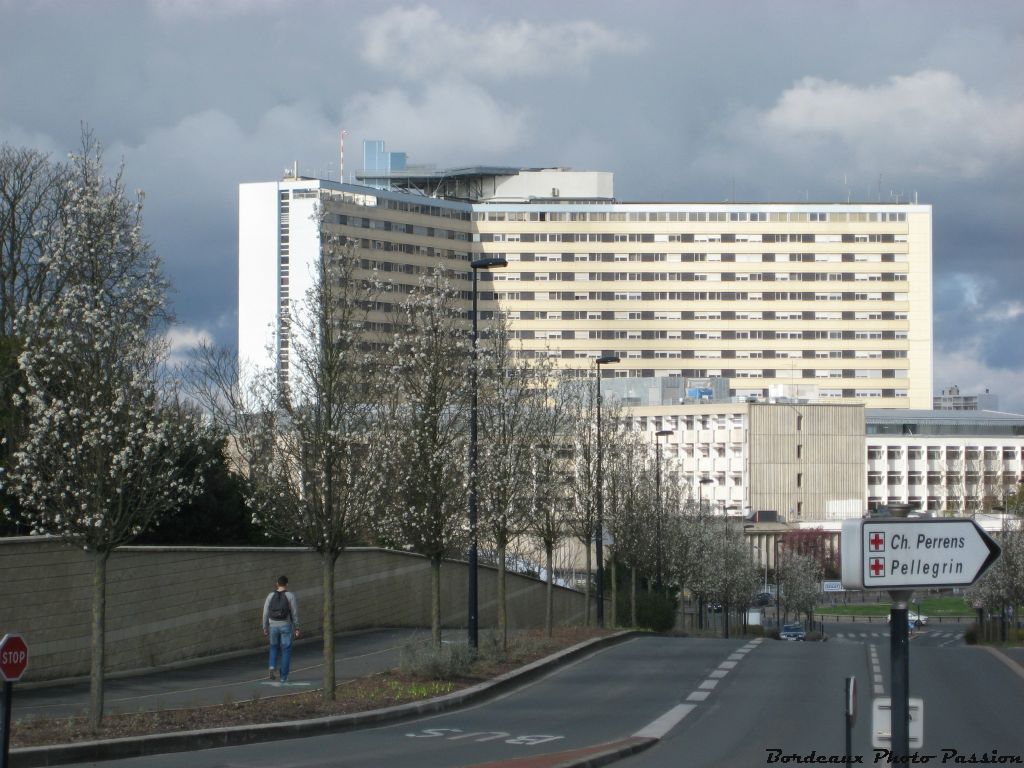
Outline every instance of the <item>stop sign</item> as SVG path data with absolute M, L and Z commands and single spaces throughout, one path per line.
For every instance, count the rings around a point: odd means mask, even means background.
M 15 634 L 6 634 L 0 641 L 0 678 L 8 682 L 14 682 L 19 680 L 27 667 L 28 659 L 28 647 L 22 636 Z

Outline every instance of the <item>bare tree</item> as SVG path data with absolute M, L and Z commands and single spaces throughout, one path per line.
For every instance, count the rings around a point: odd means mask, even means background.
M 25 347 L 18 360 L 26 382 L 15 403 L 29 414 L 25 439 L 14 457 L 11 480 L 34 532 L 58 534 L 91 553 L 93 561 L 92 644 L 90 722 L 95 729 L 102 719 L 105 635 L 106 571 L 109 553 L 141 532 L 156 517 L 175 509 L 197 490 L 198 474 L 180 466 L 178 458 L 189 445 L 197 443 L 195 427 L 160 389 L 158 372 L 167 352 L 159 333 L 168 318 L 165 305 L 166 287 L 159 260 L 142 236 L 141 202 L 127 199 L 120 173 L 109 181 L 103 175 L 101 150 L 86 131 L 81 154 L 73 156 L 64 221 L 49 250 L 48 269 L 63 286 L 51 301 L 23 306 L 15 325 Z
M 616 558 L 628 566 L 630 573 L 630 626 L 637 626 L 637 589 L 638 577 L 649 566 L 654 524 L 653 507 L 655 482 L 649 459 L 649 452 L 639 433 L 631 430 L 621 421 L 607 439 L 606 445 L 610 448 L 603 469 L 605 480 L 605 515 L 607 528 L 612 535 Z
M 0 144 L 0 335 L 12 336 L 19 311 L 30 305 L 38 306 L 55 293 L 53 278 L 57 276 L 50 270 L 49 257 L 58 234 L 64 226 L 67 213 L 70 167 L 50 161 L 48 156 L 35 150 Z
M 438 648 L 441 642 L 441 563 L 445 557 L 462 551 L 467 540 L 465 467 L 468 403 L 467 391 L 469 355 L 468 337 L 457 301 L 458 291 L 440 267 L 420 281 L 392 318 L 393 336 L 387 355 L 387 401 L 383 415 L 388 452 L 381 462 L 388 476 L 388 495 L 383 514 L 375 520 L 380 538 L 394 546 L 407 546 L 429 559 L 432 571 L 432 638 Z
M 581 384 L 573 388 L 574 400 L 573 407 L 580 416 L 575 420 L 571 436 L 571 453 L 569 475 L 573 503 L 566 517 L 568 530 L 585 548 L 585 625 L 591 625 L 592 549 L 597 521 L 597 453 L 595 408 L 596 404 L 596 394 L 592 385 Z
M 570 453 L 569 445 L 575 422 L 580 416 L 573 386 L 568 379 L 560 376 L 556 384 L 543 392 L 543 399 L 539 406 L 538 429 L 531 453 L 531 480 L 530 484 L 532 513 L 530 517 L 533 536 L 540 541 L 545 553 L 545 569 L 547 577 L 545 620 L 546 635 L 551 637 L 553 625 L 554 549 L 567 534 L 566 513 L 572 502 L 569 493 L 571 489 L 571 476 L 566 474 L 566 458 Z
M 523 475 L 532 465 L 531 449 L 538 440 L 541 421 L 540 400 L 543 395 L 541 388 L 547 385 L 544 366 L 533 367 L 524 359 L 516 357 L 509 345 L 510 333 L 506 322 L 500 315 L 485 334 L 483 348 L 480 353 L 479 400 L 479 417 L 480 435 L 478 452 L 479 534 L 494 547 L 497 569 L 498 630 L 503 649 L 507 642 L 508 623 L 507 603 L 506 556 L 510 542 L 529 531 L 533 509 L 531 487 L 537 481 L 535 468 L 532 482 L 523 482 Z
M 13 407 L 13 396 L 25 382 L 17 362 L 23 345 L 15 329 L 17 317 L 30 306 L 40 307 L 55 294 L 55 284 L 49 266 L 51 249 L 62 227 L 69 190 L 68 167 L 51 161 L 48 156 L 35 150 L 0 144 L 0 477 L 11 465 L 13 453 L 21 443 L 27 426 L 25 409 Z M 0 531 L 26 532 L 13 522 L 19 518 L 16 498 L 2 490 L 0 497 L 6 519 L 0 520 Z

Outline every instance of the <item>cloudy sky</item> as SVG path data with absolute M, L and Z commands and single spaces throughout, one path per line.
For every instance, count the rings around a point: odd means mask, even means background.
M 935 388 L 958 384 L 963 392 L 997 391 L 1003 409 L 1024 411 L 1024 3 L 964 0 L 712 2 L 633 0 L 405 3 L 302 0 L 0 0 L 0 141 L 42 149 L 59 158 L 77 146 L 81 122 L 91 125 L 113 163 L 123 159 L 129 184 L 146 191 L 146 228 L 175 285 L 176 343 L 183 347 L 204 336 L 229 345 L 235 339 L 237 292 L 237 184 L 278 179 L 286 165 L 337 179 L 339 130 L 347 129 L 346 176 L 358 168 L 362 138 L 380 138 L 418 163 L 555 165 L 614 171 L 617 197 L 624 200 L 715 201 L 918 200 L 934 206 Z

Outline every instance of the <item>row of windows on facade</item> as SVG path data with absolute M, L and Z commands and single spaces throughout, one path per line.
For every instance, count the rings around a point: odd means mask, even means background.
M 868 472 L 868 485 L 923 485 L 926 479 L 928 485 L 939 485 L 958 486 L 965 483 L 969 486 L 974 486 L 983 484 L 989 486 L 1007 484 L 1016 485 L 1022 476 L 1019 471 L 1006 470 L 1000 473 L 987 473 L 983 476 L 977 473 L 962 473 L 945 475 L 928 473 L 927 478 L 921 473 L 912 473 L 906 474 L 890 473 L 886 475 Z
M 906 302 L 909 294 L 900 292 L 826 292 L 774 291 L 763 292 L 731 291 L 656 292 L 650 291 L 592 291 L 588 292 L 570 291 L 539 292 L 535 291 L 496 291 L 486 298 L 501 301 L 676 301 L 681 302 L 704 301 L 779 301 L 804 302 L 831 301 L 871 301 Z
M 787 263 L 816 264 L 863 263 L 907 263 L 907 254 L 897 253 L 669 253 L 602 252 L 572 253 L 555 252 L 509 253 L 487 251 L 487 255 L 504 258 L 510 263 L 756 263 Z M 474 256 L 468 252 L 390 240 L 359 238 L 354 243 L 365 252 L 399 253 L 430 259 L 443 259 L 460 262 L 470 262 Z M 790 275 L 799 274 L 788 271 L 769 273 L 736 273 L 748 276 L 735 278 L 761 281 L 799 279 Z M 595 279 L 612 279 L 605 277 L 581 277 L 579 272 L 572 272 L 576 280 Z M 518 274 L 503 270 L 493 274 L 496 280 L 498 275 Z M 842 272 L 837 276 L 816 279 L 842 280 Z M 551 272 L 539 272 L 535 279 L 546 279 L 542 276 Z M 289 244 L 286 236 L 282 241 L 283 246 Z M 677 279 L 666 274 L 662 279 Z M 548 277 L 547 279 L 573 279 Z M 821 275 L 815 272 L 808 275 Z M 712 275 L 718 272 L 707 272 Z
M 565 232 L 525 232 L 503 233 L 482 232 L 472 234 L 472 241 L 481 243 L 504 242 L 538 243 L 768 243 L 836 244 L 845 243 L 908 243 L 908 235 L 895 233 L 852 233 L 830 234 L 806 233 L 759 233 L 741 234 L 725 232 L 717 233 L 679 233 Z M 376 222 L 364 219 L 365 224 L 352 224 L 356 227 L 394 231 L 397 226 L 406 234 L 425 234 L 410 225 L 393 225 L 389 222 Z
M 491 275 L 494 282 L 616 282 L 620 283 L 665 282 L 691 282 L 695 281 L 724 282 L 890 282 L 909 280 L 909 274 L 905 272 L 886 272 L 882 273 L 858 272 L 643 272 L 561 272 L 557 271 L 529 272 L 502 270 Z
M 510 263 L 770 263 L 780 264 L 793 263 L 810 264 L 869 263 L 907 263 L 907 254 L 895 253 L 671 253 L 664 252 L 638 253 L 633 252 L 569 253 L 558 252 L 510 253 L 486 251 L 487 255 L 504 258 Z M 473 255 L 468 252 L 397 241 L 360 238 L 354 243 L 365 252 L 399 253 L 430 259 L 443 259 L 465 263 L 472 260 Z M 736 273 L 748 276 L 735 278 L 761 281 L 799 279 L 791 276 L 799 273 L 787 271 L 769 273 Z M 580 277 L 580 272 L 572 272 L 575 278 L 564 277 L 547 279 L 612 279 L 605 277 Z M 842 273 L 834 273 L 840 276 L 815 279 L 843 280 Z M 516 272 L 503 271 L 492 273 L 496 279 L 499 274 L 516 274 Z M 289 245 L 287 235 L 282 241 L 282 245 Z M 662 279 L 678 279 L 666 274 Z M 539 271 L 538 275 L 553 274 Z M 821 275 L 819 271 L 808 275 Z M 546 279 L 539 276 L 533 279 Z M 721 273 L 707 272 L 712 275 Z
M 724 272 L 650 272 L 632 273 L 610 272 L 587 273 L 573 272 L 502 272 L 493 274 L 493 282 L 606 282 L 629 283 L 664 282 L 887 282 L 909 281 L 909 275 L 905 272 L 869 273 L 801 272 L 768 273 Z
M 907 253 L 884 253 L 878 252 L 846 253 L 826 252 L 775 253 L 667 252 L 545 252 L 499 252 L 487 250 L 487 255 L 504 257 L 509 263 L 663 263 L 772 263 L 783 265 L 790 263 L 906 263 L 909 259 Z M 492 274 L 514 274 L 506 269 Z M 791 274 L 788 272 L 775 272 L 776 275 Z
M 929 496 L 925 499 L 920 496 L 909 496 L 896 495 L 887 497 L 875 496 L 868 496 L 868 507 L 886 504 L 905 504 L 909 503 L 912 507 L 937 512 L 946 509 L 954 510 L 965 509 L 969 511 L 976 511 L 982 509 L 986 499 L 978 496 L 968 496 L 962 498 L 958 496 Z
M 372 207 L 430 217 L 467 221 L 506 221 L 649 222 L 764 222 L 787 223 L 849 223 L 906 222 L 906 212 L 902 211 L 699 211 L 656 211 L 646 210 L 624 211 L 577 211 L 531 210 L 524 211 L 480 210 L 488 204 L 477 204 L 472 212 L 463 204 L 441 206 L 413 200 L 395 199 L 387 196 L 334 190 L 322 190 L 306 189 L 292 192 L 295 198 L 318 197 L 326 201 L 365 207 Z
M 565 221 L 586 222 L 763 222 L 786 223 L 851 223 L 906 222 L 906 212 L 902 211 L 661 211 L 642 210 L 622 211 L 576 211 L 532 210 L 522 211 L 482 210 L 487 204 L 477 204 L 472 212 L 463 204 L 444 206 L 371 194 L 321 189 L 298 189 L 291 192 L 295 198 L 319 198 L 325 201 L 367 208 L 371 207 L 431 217 L 464 221 L 523 222 Z M 282 199 L 286 199 L 288 192 L 282 193 Z
M 702 242 L 747 243 L 908 243 L 908 235 L 903 232 L 866 232 L 827 233 L 811 232 L 762 233 L 740 232 L 686 232 L 666 233 L 644 232 L 584 232 L 574 231 L 552 232 L 485 232 L 471 233 L 467 231 L 338 213 L 329 213 L 324 216 L 324 224 L 423 237 L 480 242 L 629 242 L 646 243 L 669 242 L 698 243 Z M 548 218 L 535 221 L 555 221 Z
M 512 332 L 513 338 L 524 340 L 545 340 L 552 339 L 575 340 L 618 339 L 651 340 L 743 340 L 747 339 L 776 340 L 812 340 L 816 339 L 849 340 L 899 340 L 901 331 L 879 330 L 753 330 L 692 330 L 683 328 L 676 330 L 628 329 L 619 328 L 598 330 L 544 329 L 520 329 Z M 833 351 L 842 352 L 831 357 L 900 357 L 895 354 L 898 350 L 882 350 L 876 355 L 867 353 L 859 354 L 854 350 Z M 818 357 L 817 350 L 795 350 L 797 355 L 786 353 L 784 357 Z M 573 318 L 580 319 L 640 320 L 645 318 L 626 317 L 607 318 Z M 775 357 L 773 350 L 765 350 L 765 357 Z M 625 315 L 634 314 L 613 312 Z M 508 319 L 527 319 L 521 317 Z
M 904 321 L 909 318 L 906 311 L 852 311 L 830 312 L 801 310 L 797 311 L 753 311 L 747 310 L 733 311 L 659 310 L 639 313 L 644 317 L 632 317 L 637 312 L 630 312 L 628 317 L 620 316 L 619 312 L 608 310 L 596 311 L 546 310 L 510 310 L 504 313 L 511 319 L 522 320 L 613 320 L 630 319 L 698 321 L 813 321 L 818 320 L 841 321 Z M 839 333 L 843 331 L 831 330 L 828 334 Z
M 597 211 L 575 212 L 547 211 L 475 211 L 472 217 L 473 221 L 512 222 L 538 221 L 587 222 L 728 222 L 828 223 L 906 222 L 906 213 L 885 211 L 877 212 L 818 212 L 796 211 L 755 212 L 741 211 L 623 211 L 603 212 Z
M 989 461 L 1016 459 L 1020 455 L 1021 449 L 1013 446 L 1002 446 L 970 447 L 962 448 L 958 446 L 930 446 L 924 447 L 912 446 L 905 449 L 900 446 L 881 447 L 877 446 L 869 446 L 867 456 L 869 461 L 888 459 L 902 459 L 905 454 L 908 460 L 920 460 L 926 457 L 929 460 L 960 460 L 962 456 L 968 461 L 984 460 Z

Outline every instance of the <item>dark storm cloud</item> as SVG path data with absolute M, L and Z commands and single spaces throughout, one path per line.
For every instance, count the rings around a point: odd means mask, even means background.
M 619 198 L 638 200 L 909 200 L 914 194 L 934 207 L 935 363 L 937 384 L 1002 390 L 1002 405 L 1024 411 L 1024 332 L 1021 201 L 1024 190 L 1024 6 L 1014 2 L 817 3 L 525 2 L 509 8 L 461 2 L 370 4 L 266 0 L 0 1 L 0 140 L 63 154 L 76 146 L 81 120 L 94 127 L 112 162 L 124 158 L 130 183 L 146 190 L 146 226 L 173 279 L 182 344 L 204 335 L 229 343 L 235 336 L 238 182 L 278 179 L 285 165 L 337 177 L 339 129 L 349 129 L 346 169 L 355 170 L 362 138 L 383 138 L 417 162 L 547 164 L 613 170 Z

